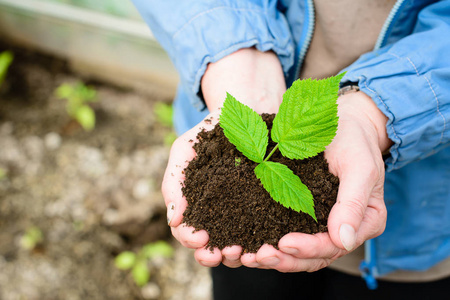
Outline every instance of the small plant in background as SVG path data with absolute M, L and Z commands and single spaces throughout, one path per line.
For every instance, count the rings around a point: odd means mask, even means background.
M 163 125 L 172 128 L 173 126 L 173 106 L 162 102 L 156 102 L 153 109 L 156 117 L 157 121 Z
M 134 281 L 137 285 L 141 287 L 148 283 L 150 278 L 150 270 L 148 264 L 148 262 L 155 259 L 159 257 L 165 258 L 169 258 L 173 256 L 174 250 L 167 242 L 163 241 L 159 241 L 144 245 L 138 253 L 127 251 L 122 252 L 116 257 L 114 262 L 116 267 L 121 270 L 130 270 Z
M 173 106 L 162 102 L 156 102 L 153 109 L 156 117 L 157 121 L 158 122 L 163 125 L 172 129 L 173 129 Z M 164 138 L 164 144 L 168 146 L 172 145 L 172 143 L 176 140 L 177 136 L 174 131 L 167 133 Z
M 7 178 L 8 173 L 7 170 L 1 167 L 0 168 L 0 181 L 1 181 Z
M 4 51 L 0 53 L 0 86 L 1 86 L 6 76 L 7 71 L 9 67 L 13 60 L 13 56 L 12 52 L 8 51 Z
M 75 120 L 82 126 L 84 130 L 89 131 L 93 130 L 95 126 L 95 113 L 93 109 L 88 104 L 97 101 L 97 94 L 95 89 L 87 86 L 84 83 L 80 82 L 74 85 L 65 83 L 61 85 L 55 90 L 55 94 L 58 98 L 67 100 L 66 110 L 68 114 L 71 118 Z
M 28 228 L 20 240 L 20 245 L 23 249 L 28 250 L 32 250 L 39 244 L 43 241 L 43 234 L 41 230 L 37 227 L 35 226 L 31 226 L 33 227 Z
M 278 148 L 282 155 L 290 159 L 305 159 L 316 155 L 325 150 L 326 146 L 330 144 L 336 133 L 338 124 L 337 103 L 339 84 L 345 73 L 322 80 L 298 80 L 285 92 L 278 112 L 273 121 L 273 125 L 270 136 L 275 146 L 267 156 L 266 153 L 269 141 L 269 132 L 266 124 L 260 115 L 247 106 L 241 103 L 228 93 L 220 117 L 220 124 L 228 140 L 243 154 L 249 159 L 258 164 L 254 170 L 256 176 L 273 199 L 284 206 L 298 212 L 301 211 L 309 215 L 317 222 L 312 193 L 287 166 L 277 162 L 268 161 Z

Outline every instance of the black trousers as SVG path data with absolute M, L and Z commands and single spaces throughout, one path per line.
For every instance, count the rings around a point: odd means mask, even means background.
M 365 300 L 369 299 L 382 300 L 394 299 L 399 300 L 405 299 L 410 300 L 421 299 L 450 299 L 450 277 L 442 280 L 422 283 L 402 283 L 378 280 L 378 288 L 370 291 L 362 278 L 349 275 L 329 269 L 325 269 L 312 273 L 283 273 L 273 270 L 265 270 L 242 267 L 234 269 L 221 265 L 211 269 L 213 281 L 213 290 L 214 300 L 250 300 L 254 299 L 263 300 L 305 299 L 324 300 L 339 299 L 348 300 Z

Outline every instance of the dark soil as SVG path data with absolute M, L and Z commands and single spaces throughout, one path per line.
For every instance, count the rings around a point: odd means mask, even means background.
M 210 239 L 207 246 L 211 249 L 215 247 L 222 249 L 227 246 L 236 245 L 242 245 L 244 253 L 249 252 L 254 253 L 264 244 L 269 244 L 277 247 L 278 241 L 289 232 L 315 233 L 327 231 L 327 221 L 329 213 L 336 200 L 339 181 L 335 176 L 328 171 L 328 165 L 322 153 L 315 157 L 303 160 L 291 160 L 283 157 L 278 150 L 270 160 L 286 164 L 313 193 L 317 223 L 309 215 L 286 208 L 273 200 L 254 174 L 255 163 L 249 160 L 230 143 L 224 135 L 221 127 L 217 124 L 212 131 L 204 131 L 199 133 L 198 138 L 199 142 L 193 146 L 197 154 L 195 159 L 191 161 L 185 171 L 186 178 L 184 183 L 183 192 L 188 202 L 188 206 L 184 214 L 184 222 L 188 225 L 200 230 L 204 229 L 208 232 Z M 262 115 L 270 131 L 274 115 Z M 270 140 L 267 154 L 276 144 Z

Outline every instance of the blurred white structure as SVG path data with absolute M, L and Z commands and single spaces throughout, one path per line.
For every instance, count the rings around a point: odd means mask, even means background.
M 17 44 L 29 46 L 49 53 L 67 58 L 76 70 L 101 79 L 112 81 L 117 84 L 143 88 L 151 81 L 170 93 L 174 93 L 176 84 L 178 80 L 175 69 L 164 51 L 155 40 L 150 31 L 129 0 L 0 0 L 0 38 L 12 41 Z

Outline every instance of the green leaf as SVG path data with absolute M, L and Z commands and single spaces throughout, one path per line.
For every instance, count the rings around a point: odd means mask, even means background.
M 92 108 L 86 105 L 81 105 L 77 110 L 75 114 L 75 118 L 86 131 L 91 131 L 95 126 L 95 114 Z
M 123 251 L 125 252 L 121 252 L 118 256 L 117 255 L 114 261 L 116 267 L 121 270 L 127 270 L 131 268 L 135 264 L 136 260 L 136 254 L 132 252 L 128 251 Z
M 148 283 L 148 282 L 150 278 L 150 272 L 148 268 L 146 260 L 141 260 L 136 263 L 132 269 L 131 273 L 134 280 L 137 285 L 141 287 Z
M 169 127 L 173 127 L 173 106 L 162 102 L 156 102 L 153 108 L 157 121 L 163 125 Z
M 153 243 L 145 245 L 142 250 L 143 253 L 145 257 L 150 259 L 156 257 L 168 257 L 166 258 L 172 257 L 174 253 L 174 249 L 171 245 L 164 241 L 158 241 Z
M 6 76 L 7 71 L 14 58 L 14 56 L 12 52 L 8 51 L 4 51 L 0 53 L 0 86 L 1 86 Z
M 28 228 L 25 233 L 22 237 L 20 241 L 21 246 L 25 249 L 30 250 L 34 249 L 37 245 L 43 241 L 43 234 L 41 230 L 37 227 L 35 226 L 31 226 L 33 227 Z
M 291 87 L 287 90 L 283 96 L 283 101 L 273 122 L 273 128 L 271 132 L 272 141 L 279 143 L 279 148 L 282 154 L 291 159 L 302 159 L 314 156 L 319 153 L 325 150 L 325 147 L 330 144 L 336 133 L 338 121 L 336 100 L 337 100 L 340 81 L 345 74 L 345 73 L 322 80 L 316 80 L 308 79 L 295 81 Z
M 65 84 L 61 84 L 55 91 L 55 94 L 58 98 L 65 99 L 71 98 L 74 92 L 74 88 L 70 85 L 66 83 L 63 83 Z
M 227 93 L 227 97 L 224 103 L 221 114 L 219 124 L 223 129 L 225 135 L 231 143 L 235 145 L 238 150 L 251 160 L 258 163 L 262 162 L 268 145 L 268 132 L 267 125 L 257 113 L 247 106 L 237 101 L 234 97 Z
M 265 161 L 257 166 L 255 169 L 255 173 L 257 177 L 261 182 L 263 186 L 269 193 L 272 198 L 284 206 L 298 212 L 301 211 L 309 215 L 317 222 L 315 214 L 313 196 L 307 187 L 301 182 L 300 178 L 293 173 L 287 166 L 275 162 Z
M 0 168 L 0 181 L 7 178 L 8 174 L 7 170 L 1 167 Z

